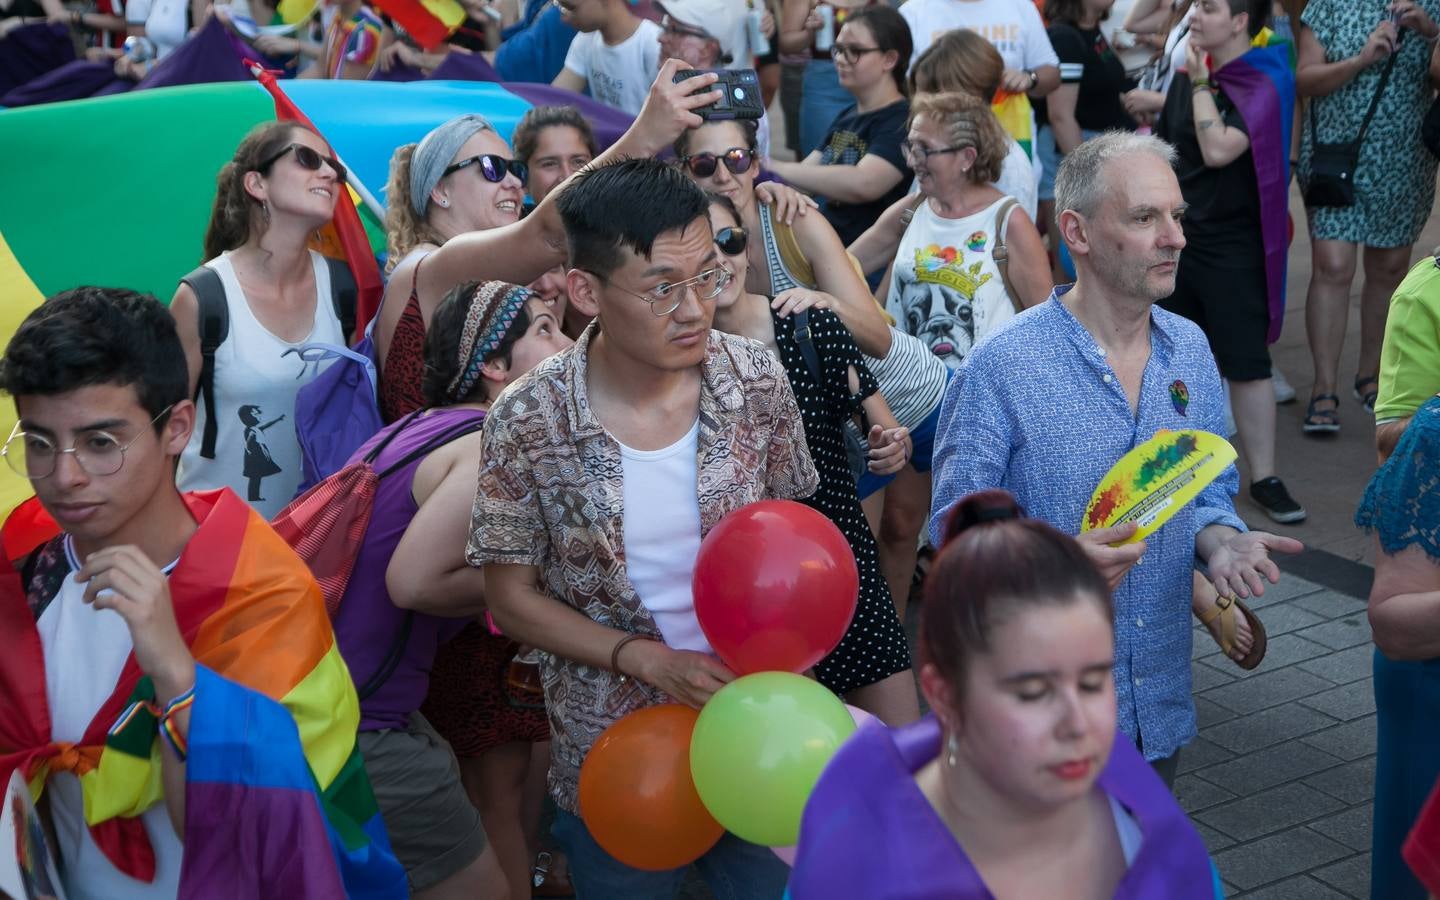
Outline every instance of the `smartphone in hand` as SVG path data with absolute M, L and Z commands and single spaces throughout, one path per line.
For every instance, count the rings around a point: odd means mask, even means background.
M 696 70 L 681 70 L 673 77 L 676 83 L 713 71 L 720 79 L 708 89 L 721 91 L 723 97 L 717 102 L 695 110 L 704 120 L 759 119 L 765 113 L 757 74 L 754 69 L 730 69 Z

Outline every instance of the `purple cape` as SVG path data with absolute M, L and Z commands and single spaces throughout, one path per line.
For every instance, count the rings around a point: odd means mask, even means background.
M 949 900 L 994 900 L 978 872 L 915 783 L 914 774 L 940 753 L 940 724 L 932 715 L 913 725 L 894 730 L 875 725 L 863 726 L 841 749 L 826 768 L 804 811 L 795 866 L 788 887 L 794 900 L 938 898 Z M 1172 795 L 1124 734 L 1117 734 L 1109 760 L 1098 780 L 1099 787 L 1128 810 L 1140 826 L 1144 840 L 1117 889 L 1116 900 L 1214 900 L 1216 882 L 1205 845 Z
M 1286 264 L 1288 252 L 1289 153 L 1295 98 L 1295 82 L 1289 59 L 1289 43 L 1277 42 L 1264 47 L 1253 47 L 1242 56 L 1211 73 L 1213 80 L 1235 105 L 1246 125 L 1257 182 L 1268 297 L 1269 323 L 1267 342 L 1273 344 L 1280 336 L 1285 305 Z

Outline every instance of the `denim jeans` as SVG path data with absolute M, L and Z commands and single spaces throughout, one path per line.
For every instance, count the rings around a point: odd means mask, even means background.
M 658 872 L 645 871 L 629 867 L 609 855 L 593 838 L 580 818 L 563 810 L 558 810 L 551 832 L 566 855 L 577 900 L 671 900 L 678 895 L 688 867 Z M 693 864 L 718 900 L 779 900 L 784 894 L 790 870 L 770 849 L 746 842 L 727 832 L 715 846 Z
M 845 109 L 856 102 L 854 97 L 839 84 L 833 61 L 811 59 L 805 68 L 801 101 L 800 134 L 800 146 L 796 158 L 802 160 L 821 145 L 834 122 Z

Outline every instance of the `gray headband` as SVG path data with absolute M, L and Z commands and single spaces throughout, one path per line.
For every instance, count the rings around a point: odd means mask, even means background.
M 412 156 L 410 174 L 411 205 L 416 214 L 423 217 L 428 209 L 430 195 L 457 152 L 476 133 L 487 130 L 494 131 L 493 126 L 484 117 L 474 114 L 466 114 L 452 119 L 430 131 L 418 144 Z

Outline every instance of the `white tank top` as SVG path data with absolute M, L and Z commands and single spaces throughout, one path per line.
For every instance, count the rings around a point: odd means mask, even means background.
M 929 201 L 921 204 L 904 234 L 895 258 L 894 275 L 885 307 L 901 329 L 927 343 L 932 353 L 954 370 L 977 343 L 1015 314 L 992 252 L 996 238 L 996 218 L 1000 205 L 1010 198 L 1003 197 L 982 210 L 959 219 L 944 218 L 934 212 Z
M 240 287 L 228 252 L 205 264 L 222 278 L 229 312 L 229 331 L 215 354 L 214 392 L 218 411 L 214 460 L 201 457 L 200 453 L 209 407 L 200 402 L 195 429 L 181 459 L 177 484 L 183 492 L 229 487 L 269 520 L 293 498 L 302 476 L 301 452 L 294 428 L 294 409 L 297 392 L 330 363 L 306 364 L 295 353 L 285 357 L 284 352 L 308 342 L 344 343 L 342 329 L 332 301 L 328 266 L 323 256 L 311 251 L 317 297 L 312 331 L 302 342 L 290 343 L 272 334 L 256 319 Z

